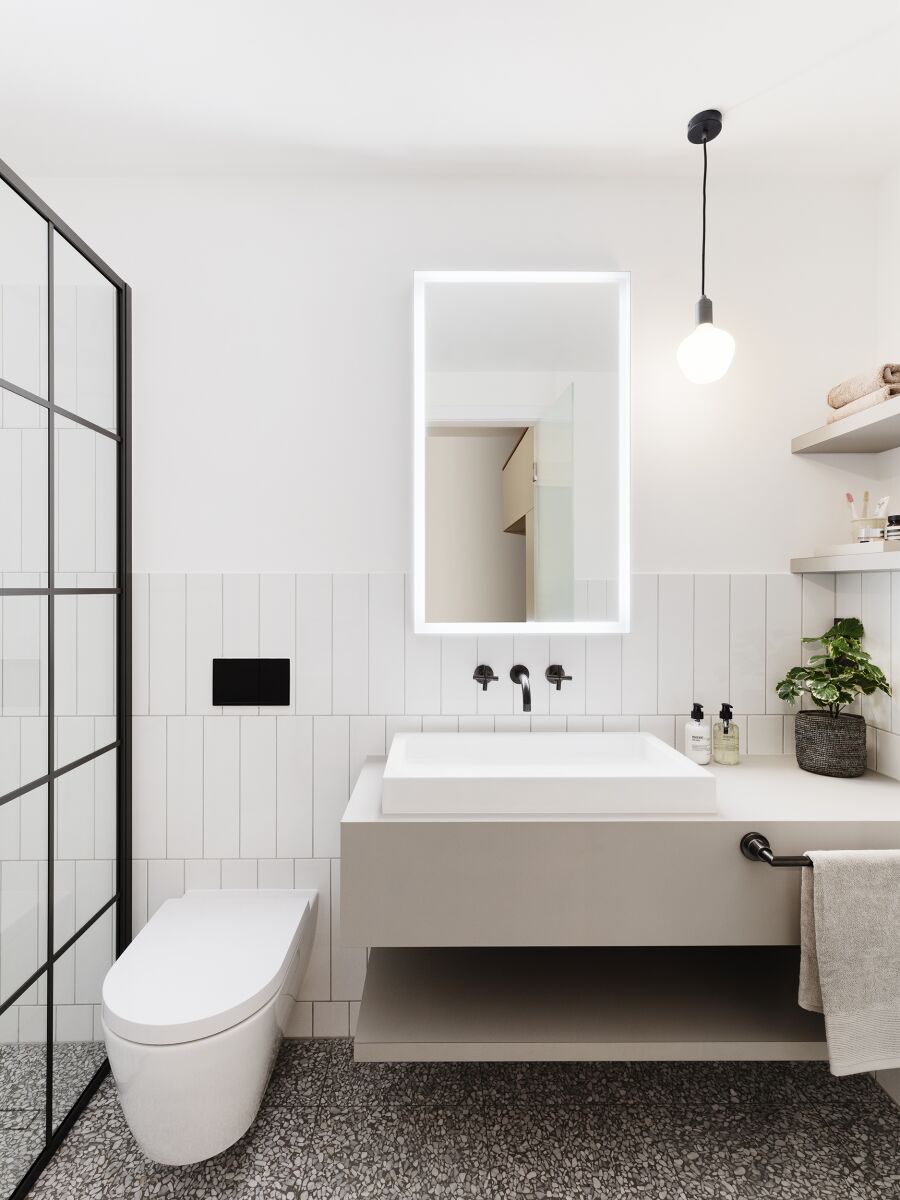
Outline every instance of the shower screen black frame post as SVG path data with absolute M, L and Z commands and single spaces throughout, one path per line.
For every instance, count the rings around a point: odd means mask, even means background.
M 48 538 L 47 587 L 0 589 L 0 595 L 33 595 L 47 598 L 47 772 L 0 797 L 0 805 L 43 786 L 47 791 L 47 952 L 43 964 L 0 1005 L 0 1014 L 17 1001 L 30 986 L 43 977 L 46 981 L 47 1030 L 46 1058 L 45 1123 L 44 1146 L 13 1192 L 9 1200 L 24 1198 L 109 1070 L 105 1060 L 55 1128 L 53 1114 L 53 966 L 110 907 L 116 906 L 115 945 L 119 955 L 131 939 L 132 851 L 131 754 L 131 662 L 132 642 L 131 587 L 131 288 L 6 164 L 0 160 L 0 179 L 47 223 L 47 395 L 46 399 L 0 377 L 0 386 L 47 411 L 47 494 Z M 54 624 L 56 595 L 114 595 L 116 599 L 116 740 L 61 768 L 55 765 Z M 116 289 L 116 431 L 109 430 L 55 404 L 54 393 L 54 236 L 62 238 Z M 55 419 L 56 415 L 117 442 L 116 525 L 116 587 L 105 588 L 55 587 Z M 56 779 L 86 763 L 109 754 L 116 756 L 116 876 L 112 897 L 57 948 L 54 944 L 54 800 Z

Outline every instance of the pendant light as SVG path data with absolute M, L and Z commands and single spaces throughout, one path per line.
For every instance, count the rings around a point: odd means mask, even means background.
M 735 341 L 729 333 L 713 324 L 712 302 L 705 293 L 706 218 L 707 144 L 721 132 L 723 115 L 717 110 L 706 110 L 694 116 L 688 123 L 688 141 L 703 148 L 701 275 L 701 296 L 696 306 L 696 327 L 680 344 L 677 351 L 677 359 L 684 376 L 693 383 L 708 383 L 723 378 L 730 365 L 735 351 Z

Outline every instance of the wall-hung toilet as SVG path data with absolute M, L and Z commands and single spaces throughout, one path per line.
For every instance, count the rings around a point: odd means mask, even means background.
M 183 1165 L 214 1156 L 238 1140 L 253 1122 L 267 1084 L 281 1038 L 309 960 L 317 912 L 317 892 L 291 890 L 192 891 L 164 903 L 108 972 L 102 990 L 102 1022 L 109 1059 L 126 1119 L 140 1147 L 148 1157 L 164 1164 Z

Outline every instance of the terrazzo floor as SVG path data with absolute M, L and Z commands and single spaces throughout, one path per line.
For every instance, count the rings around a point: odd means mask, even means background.
M 551 1198 L 678 1200 L 697 1197 L 779 1200 L 852 1200 L 900 1196 L 900 1111 L 868 1076 L 834 1079 L 823 1064 L 503 1064 L 355 1065 L 347 1039 L 285 1042 L 258 1120 L 236 1147 L 194 1168 L 164 1168 L 143 1158 L 126 1127 L 111 1080 L 107 1079 L 31 1193 L 42 1200 L 94 1200 L 98 1198 L 193 1197 L 199 1200 L 358 1200 L 375 1197 Z
M 46 1130 L 46 1049 L 44 1043 L 0 1044 L 0 1200 L 8 1195 L 43 1148 Z M 105 1059 L 105 1046 L 100 1042 L 61 1043 L 54 1044 L 53 1055 L 54 1079 L 53 1111 L 55 1124 L 66 1114 Z

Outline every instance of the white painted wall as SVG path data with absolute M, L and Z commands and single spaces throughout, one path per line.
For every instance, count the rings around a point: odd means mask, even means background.
M 886 177 L 877 192 L 877 258 L 876 273 L 877 293 L 877 337 L 876 358 L 881 361 L 900 362 L 900 284 L 897 277 L 897 265 L 900 260 L 900 166 Z
M 875 350 L 875 196 L 863 185 L 714 182 L 710 196 L 709 287 L 718 318 L 738 339 L 736 360 L 724 382 L 703 389 L 688 385 L 676 369 L 674 349 L 690 325 L 698 290 L 699 208 L 696 180 L 358 180 L 121 178 L 33 180 L 35 187 L 134 285 L 135 568 L 152 571 L 402 571 L 409 567 L 411 272 L 430 267 L 630 269 L 633 287 L 634 569 L 640 571 L 782 571 L 789 557 L 844 532 L 843 491 L 865 483 L 827 463 L 790 459 L 789 437 L 821 422 L 827 387 L 870 361 Z

